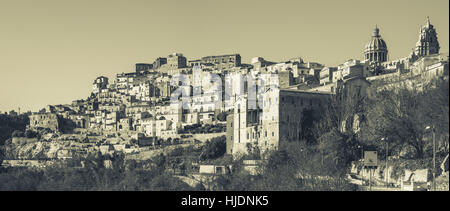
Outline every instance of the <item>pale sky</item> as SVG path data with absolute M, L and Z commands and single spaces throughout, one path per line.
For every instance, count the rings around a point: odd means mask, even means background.
M 449 52 L 449 0 L 443 0 L 280 0 L 265 1 L 259 0 L 229 0 L 225 1 L 197 0 L 16 0 L 0 0 L 0 111 L 17 110 L 20 106 L 22 112 L 30 110 L 35 111 L 50 104 L 64 104 L 76 99 L 84 99 L 91 93 L 93 80 L 98 76 L 103 75 L 113 79 L 117 73 L 134 71 L 134 64 L 141 62 L 152 63 L 156 57 L 163 57 L 174 52 L 182 53 L 190 60 L 212 55 L 240 53 L 243 63 L 249 63 L 252 57 L 260 56 L 271 61 L 281 61 L 300 56 L 306 61 L 318 62 L 330 66 L 339 64 L 349 59 L 363 59 L 363 48 L 370 39 L 376 23 L 380 29 L 380 34 L 387 43 L 390 59 L 400 58 L 408 55 L 418 39 L 419 28 L 426 23 L 426 17 L 430 15 L 431 23 L 436 27 L 442 52 Z

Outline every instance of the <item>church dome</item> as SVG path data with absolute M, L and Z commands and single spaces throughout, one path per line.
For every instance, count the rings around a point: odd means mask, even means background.
M 369 60 L 367 61 L 372 62 L 381 63 L 387 61 L 388 51 L 386 43 L 381 37 L 379 33 L 379 28 L 376 26 L 374 31 L 372 37 L 371 41 L 365 46 L 364 50 L 364 54 L 365 60 Z
M 379 34 L 379 29 L 376 27 L 373 34 L 372 39 L 365 47 L 365 52 L 375 51 L 382 50 L 387 50 L 387 46 L 385 41 L 383 40 Z

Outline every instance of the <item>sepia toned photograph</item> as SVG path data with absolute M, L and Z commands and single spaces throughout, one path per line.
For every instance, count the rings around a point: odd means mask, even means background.
M 124 191 L 183 192 L 182 196 L 169 199 L 178 206 L 217 207 L 258 206 L 275 205 L 274 196 L 257 193 L 285 191 L 449 191 L 449 0 L 127 0 L 0 0 L 0 191 Z M 205 197 L 205 193 L 221 192 L 225 197 Z

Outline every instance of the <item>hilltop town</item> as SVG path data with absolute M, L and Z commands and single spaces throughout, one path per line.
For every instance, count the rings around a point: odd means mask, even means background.
M 225 151 L 220 154 L 229 158 L 228 163 L 223 160 L 217 162 L 193 158 L 189 170 L 201 174 L 221 174 L 230 170 L 229 166 L 236 160 L 244 159 L 243 164 L 251 174 L 258 175 L 258 164 L 267 160 L 272 152 L 288 147 L 295 141 L 312 139 L 312 128 L 317 122 L 313 119 L 322 119 L 319 115 L 329 115 L 330 105 L 346 107 L 353 113 L 338 121 L 338 130 L 343 133 L 350 131 L 355 134 L 362 130 L 364 114 L 357 109 L 356 101 L 373 97 L 386 90 L 390 91 L 403 88 L 417 92 L 424 92 L 438 80 L 448 81 L 448 53 L 441 53 L 435 28 L 428 19 L 420 31 L 419 38 L 410 55 L 390 61 L 388 47 L 381 35 L 380 28 L 376 27 L 366 46 L 362 50 L 362 60 L 350 59 L 337 66 L 328 66 L 315 61 L 305 61 L 301 58 L 294 58 L 281 62 L 271 61 L 261 57 L 252 58 L 250 63 L 243 63 L 240 54 L 206 56 L 189 60 L 180 52 L 157 58 L 151 63 L 136 63 L 134 72 L 118 73 L 114 79 L 100 76 L 93 80 L 91 93 L 84 99 L 73 100 L 70 104 L 49 105 L 38 112 L 24 114 L 30 119 L 24 130 L 14 132 L 8 140 L 3 166 L 49 166 L 56 161 L 74 158 L 87 158 L 93 155 L 124 156 L 126 160 L 144 162 L 163 154 L 168 156 L 179 148 L 189 148 L 194 151 L 203 150 L 215 142 L 224 143 Z M 256 81 L 255 90 L 250 87 L 252 78 Z M 24 115 L 11 110 L 10 116 Z M 184 167 L 173 171 L 186 171 Z M 448 129 L 446 135 L 448 141 Z

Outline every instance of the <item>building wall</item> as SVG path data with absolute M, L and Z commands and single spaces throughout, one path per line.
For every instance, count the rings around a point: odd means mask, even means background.
M 234 131 L 233 126 L 234 115 L 232 114 L 228 114 L 226 120 L 227 118 L 227 122 L 226 127 L 227 127 L 226 132 L 226 153 L 228 154 L 232 154 L 233 150 L 233 135 Z
M 89 116 L 85 115 L 69 115 L 68 118 L 69 119 L 74 123 L 74 127 L 77 128 L 89 128 Z
M 330 93 L 308 92 L 302 92 L 286 90 L 282 90 L 280 94 L 281 102 L 280 100 L 279 119 L 279 127 L 280 133 L 279 137 L 281 140 L 296 141 L 303 135 L 303 131 L 301 131 L 304 111 L 318 111 L 323 110 L 328 103 L 330 99 Z
M 172 54 L 167 57 L 167 63 L 165 66 L 170 69 L 171 68 L 173 69 L 184 68 L 187 66 L 187 62 L 186 57 L 185 58 L 182 54 L 176 53 Z
M 188 62 L 187 66 L 192 67 L 197 66 L 201 67 L 202 63 L 202 60 L 192 60 L 188 61 Z
M 308 110 L 319 110 L 324 109 L 330 99 L 331 93 L 308 92 L 304 91 L 283 89 L 280 90 L 272 89 L 263 94 L 264 101 L 261 109 L 247 109 L 247 98 L 237 100 L 234 109 L 234 114 L 227 119 L 227 140 L 233 140 L 233 144 L 227 143 L 227 152 L 233 154 L 233 156 L 239 156 L 249 152 L 249 147 L 258 147 L 261 153 L 271 150 L 277 150 L 283 141 L 299 140 L 299 137 L 303 135 L 301 129 L 302 117 L 303 111 Z
M 215 69 L 224 69 L 236 67 L 241 65 L 241 56 L 238 54 L 231 54 L 233 55 L 228 55 L 212 56 L 204 57 L 201 59 L 203 63 L 209 63 L 213 64 Z
M 157 69 L 163 65 L 167 63 L 167 58 L 160 58 L 162 57 L 158 58 L 154 61 L 153 66 L 154 69 Z
M 320 85 L 324 85 L 332 82 L 333 80 L 333 74 L 336 70 L 337 72 L 337 68 L 333 67 L 324 67 L 320 72 Z
M 108 83 L 108 78 L 103 76 L 99 76 L 101 77 L 97 77 L 94 81 L 93 86 L 93 93 L 100 93 L 102 90 L 107 89 Z
M 149 70 L 153 68 L 153 64 L 142 63 L 138 63 L 134 66 L 136 67 L 136 72 L 139 72 Z
M 141 128 L 144 133 L 149 137 L 151 137 L 154 135 L 157 137 L 162 138 L 175 137 L 177 134 L 177 128 L 175 123 L 169 120 L 156 120 L 156 121 L 151 118 L 147 118 L 149 119 L 144 119 L 141 124 Z
M 279 84 L 279 88 L 286 88 L 295 84 L 294 83 L 293 73 L 289 71 L 285 71 L 283 72 L 279 72 L 278 74 Z
M 131 118 L 123 118 L 119 120 L 117 124 L 118 124 L 117 126 L 117 130 L 120 131 L 127 131 L 132 130 L 132 126 L 131 122 L 132 124 Z
M 59 131 L 60 127 L 60 119 L 57 114 L 51 113 L 44 113 L 40 114 L 34 114 L 29 116 L 30 122 L 30 126 L 32 129 L 41 128 L 47 128 L 53 131 Z
M 200 121 L 199 118 L 198 112 L 188 112 L 190 113 L 183 114 L 184 118 L 184 120 L 183 123 L 184 121 L 185 125 L 188 125 L 199 124 Z

